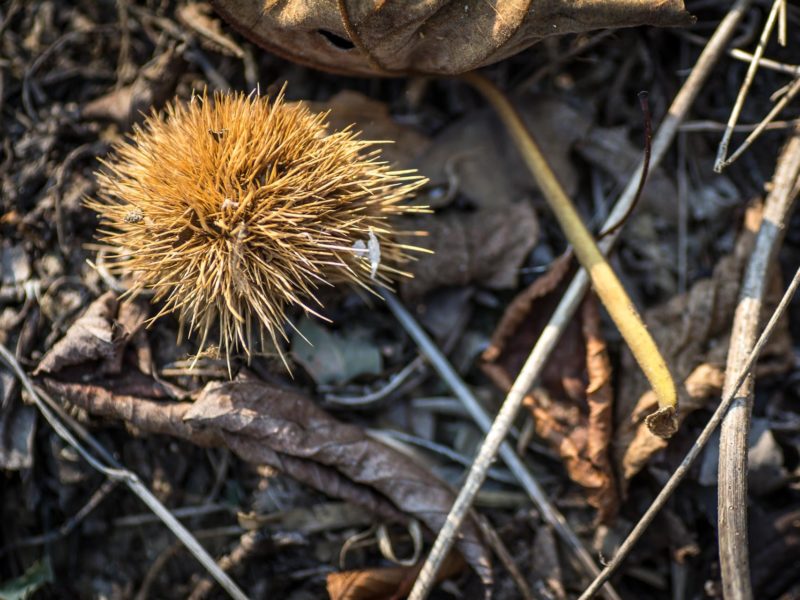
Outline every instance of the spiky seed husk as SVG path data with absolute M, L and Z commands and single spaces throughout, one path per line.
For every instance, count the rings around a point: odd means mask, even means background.
M 98 178 L 99 192 L 87 205 L 100 215 L 99 241 L 111 247 L 109 256 L 113 272 L 133 275 L 132 294 L 152 289 L 155 301 L 165 301 L 159 315 L 176 312 L 181 327 L 199 336 L 201 353 L 215 324 L 219 324 L 220 348 L 227 357 L 241 348 L 249 355 L 257 334 L 263 347 L 267 338 L 279 349 L 279 338 L 284 337 L 288 308 L 298 306 L 314 314 L 318 286 L 346 281 L 371 290 L 375 281 L 389 283 L 394 276 L 406 274 L 397 268 L 408 260 L 409 247 L 398 242 L 392 217 L 416 210 L 403 201 L 425 181 L 412 171 L 394 171 L 380 159 L 373 142 L 360 140 L 352 129 L 328 133 L 325 114 L 312 114 L 304 104 L 283 102 L 282 93 L 273 101 L 255 94 L 215 93 L 212 99 L 195 95 L 189 103 L 173 102 L 162 116 L 154 113 L 133 131 L 131 138 L 116 145 Z M 381 259 L 373 280 L 374 263 L 358 249 L 377 238 Z

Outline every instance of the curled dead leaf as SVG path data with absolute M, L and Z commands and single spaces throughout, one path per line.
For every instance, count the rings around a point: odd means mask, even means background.
M 610 445 L 612 434 L 613 396 L 611 385 L 611 366 L 600 330 L 599 312 L 594 298 L 590 297 L 581 310 L 580 325 L 575 320 L 563 334 L 541 377 L 541 385 L 525 399 L 525 404 L 532 414 L 537 434 L 559 452 L 570 478 L 584 488 L 588 502 L 598 509 L 597 522 L 610 522 L 616 516 L 619 506 L 617 487 L 610 459 Z M 549 304 L 554 301 L 570 263 L 568 255 L 556 260 L 549 271 L 516 297 L 508 307 L 495 331 L 490 346 L 484 353 L 483 369 L 502 390 L 508 390 L 546 322 Z
M 82 118 L 93 120 L 108 120 L 116 122 L 120 128 L 126 129 L 143 119 L 143 115 L 154 108 L 158 110 L 175 92 L 176 86 L 185 64 L 181 53 L 177 49 L 169 48 L 142 67 L 132 84 L 116 89 L 85 104 L 81 111 Z
M 51 374 L 72 366 L 86 366 L 89 362 L 99 373 L 117 373 L 121 370 L 122 352 L 125 342 L 144 324 L 146 314 L 133 305 L 118 303 L 116 296 L 113 292 L 107 292 L 94 301 L 88 308 L 71 326 L 64 337 L 57 342 L 44 356 L 33 374 Z
M 284 0 L 212 0 L 212 4 L 222 17 L 253 42 L 278 55 L 317 68 L 352 75 L 399 75 L 404 73 L 457 74 L 493 63 L 519 52 L 549 36 L 608 28 L 644 25 L 684 26 L 693 22 L 681 0 L 666 0 L 656 3 L 643 0 L 604 0 L 600 2 L 570 2 L 562 0 L 499 2 L 492 3 L 473 0 L 439 0 L 432 2 L 364 2 L 357 0 Z
M 762 216 L 762 205 L 754 204 L 747 209 L 743 227 L 732 253 L 719 259 L 711 277 L 697 281 L 687 293 L 675 297 L 663 304 L 645 311 L 644 319 L 656 342 L 674 373 L 676 380 L 684 383 L 680 388 L 680 411 L 669 418 L 681 422 L 694 411 L 704 407 L 709 399 L 720 392 L 730 335 L 730 328 L 737 302 L 743 271 L 753 247 Z M 616 417 L 617 426 L 614 443 L 614 461 L 621 476 L 623 490 L 631 478 L 643 468 L 654 454 L 666 447 L 667 441 L 653 434 L 646 425 L 646 415 L 656 409 L 656 400 L 628 351 L 623 354 Z M 761 354 L 756 374 L 784 372 L 792 367 L 791 339 L 788 332 L 788 323 L 785 318 Z M 783 289 L 777 273 L 764 306 L 764 315 L 771 315 Z
M 427 236 L 414 238 L 414 244 L 432 251 L 432 254 L 422 254 L 407 268 L 414 273 L 413 279 L 406 279 L 400 282 L 401 293 L 406 298 L 417 298 L 436 288 L 464 285 L 474 283 L 492 288 L 510 288 L 516 284 L 519 268 L 526 257 L 537 241 L 539 229 L 535 214 L 529 202 L 518 202 L 500 210 L 484 210 L 471 213 L 454 213 L 425 218 L 409 219 L 409 229 L 427 231 Z
M 448 186 L 448 192 L 444 198 L 431 198 L 429 202 L 433 207 L 440 207 L 447 198 L 452 199 L 455 190 L 477 208 L 502 209 L 522 198 L 540 194 L 539 188 L 519 152 L 509 131 L 494 112 L 486 110 L 473 110 L 444 128 L 417 157 L 413 164 L 435 186 Z M 514 96 L 511 100 L 527 127 L 537 138 L 551 166 L 570 197 L 578 191 L 581 173 L 574 163 L 573 152 L 587 136 L 593 126 L 589 108 L 574 106 L 564 98 L 525 93 Z
M 327 590 L 331 600 L 372 600 L 399 599 L 407 596 L 422 566 L 422 562 L 410 567 L 396 567 L 372 568 L 332 573 L 327 576 Z M 459 573 L 464 569 L 465 565 L 461 556 L 452 552 L 443 563 L 437 574 L 437 581 L 445 580 Z
M 41 382 L 50 392 L 94 415 L 118 419 L 141 431 L 172 435 L 203 446 L 226 446 L 246 461 L 272 467 L 328 495 L 355 503 L 388 521 L 403 522 L 411 515 L 435 532 L 440 529 L 455 498 L 451 490 L 427 470 L 398 452 L 367 436 L 361 428 L 334 419 L 305 396 L 252 379 L 222 383 L 210 382 L 199 394 L 194 402 L 168 402 L 116 392 L 125 388 L 129 376 L 90 383 L 70 383 L 47 378 Z M 492 583 L 491 561 L 477 524 L 469 519 L 462 528 L 458 543 L 458 550 L 488 588 Z
M 535 301 L 553 291 L 564 278 L 570 267 L 572 260 L 572 256 L 570 252 L 561 256 L 554 261 L 546 273 L 537 279 L 520 293 L 516 295 L 506 309 L 492 336 L 489 345 L 482 355 L 483 361 L 494 362 L 506 346 L 506 342 L 516 333 L 528 316 Z

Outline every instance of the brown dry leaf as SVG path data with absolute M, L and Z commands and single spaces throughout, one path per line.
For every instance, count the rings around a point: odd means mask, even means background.
M 422 562 L 410 567 L 398 567 L 372 568 L 332 573 L 327 576 L 327 590 L 331 600 L 374 600 L 399 599 L 407 596 L 422 566 Z M 463 571 L 465 565 L 461 556 L 452 552 L 443 563 L 437 574 L 436 582 L 439 582 L 454 576 Z
M 92 120 L 108 120 L 116 122 L 121 129 L 127 129 L 133 124 L 139 122 L 144 118 L 142 114 L 154 109 L 158 109 L 174 94 L 179 77 L 183 70 L 184 62 L 180 53 L 173 48 L 169 48 L 142 67 L 133 83 L 112 91 L 105 95 L 86 103 L 81 112 L 82 118 Z
M 471 213 L 455 212 L 434 217 L 424 217 L 407 220 L 409 230 L 422 230 L 427 232 L 426 236 L 413 238 L 413 244 L 431 250 L 433 254 L 419 254 L 416 260 L 407 267 L 414 275 L 413 279 L 406 279 L 400 282 L 400 290 L 405 299 L 419 298 L 429 291 L 440 287 L 459 286 L 474 283 L 491 288 L 510 288 L 516 285 L 519 268 L 538 239 L 539 227 L 534 211 L 529 202 L 519 202 L 501 210 L 484 210 Z
M 145 317 L 141 312 L 131 313 L 131 309 L 121 308 L 113 292 L 107 292 L 94 301 L 83 314 L 72 324 L 67 332 L 44 356 L 34 372 L 35 375 L 55 373 L 71 366 L 92 364 L 92 370 L 101 373 L 120 373 L 123 347 L 128 338 L 143 324 Z M 118 321 L 118 314 L 130 315 L 124 325 Z
M 502 207 L 538 192 L 538 188 L 509 133 L 494 112 L 482 110 L 472 112 L 450 125 L 437 135 L 427 150 L 419 156 L 413 165 L 435 185 L 457 185 L 458 192 L 479 208 L 495 208 Z M 573 149 L 589 132 L 592 118 L 560 99 L 526 94 L 514 99 L 514 104 L 529 130 L 536 138 L 555 173 L 568 195 L 573 196 L 578 188 L 580 177 L 570 155 Z
M 588 502 L 598 509 L 597 522 L 611 522 L 618 511 L 619 500 L 610 458 L 612 412 L 611 366 L 600 331 L 598 309 L 594 297 L 590 296 L 584 304 L 580 319 L 572 322 L 563 334 L 540 379 L 541 386 L 525 399 L 525 403 L 534 418 L 537 435 L 559 451 L 570 478 L 585 489 Z M 553 292 L 558 289 L 569 265 L 569 255 L 557 260 L 548 272 L 512 301 L 496 329 L 491 345 L 484 354 L 483 370 L 505 391 L 509 388 L 545 324 L 549 305 L 557 302 L 559 294 Z
M 440 529 L 455 498 L 451 490 L 428 471 L 398 452 L 366 436 L 361 428 L 335 420 L 305 396 L 252 379 L 222 383 L 210 382 L 199 394 L 195 402 L 165 402 L 119 392 L 127 387 L 127 376 L 118 380 L 105 380 L 93 384 L 61 382 L 48 378 L 41 381 L 51 392 L 94 415 L 121 419 L 129 426 L 145 431 L 176 436 L 203 446 L 226 446 L 247 462 L 271 466 L 327 495 L 356 503 L 387 520 L 404 522 L 407 514 L 425 523 L 433 532 Z M 492 582 L 490 557 L 475 523 L 470 520 L 465 523 L 458 542 L 459 551 L 488 588 Z
M 605 342 L 601 335 L 598 302 L 591 295 L 584 303 L 582 309 L 583 334 L 586 345 L 586 369 L 588 376 L 588 383 L 586 389 L 586 398 L 588 405 L 587 439 L 585 452 L 588 462 L 583 458 L 576 460 L 574 480 L 587 488 L 589 504 L 598 508 L 598 521 L 604 523 L 611 522 L 619 509 L 619 502 L 614 474 L 610 460 L 610 446 L 612 439 L 613 413 L 613 403 L 614 397 L 611 383 L 612 369 Z
M 385 141 L 386 143 L 380 145 L 381 159 L 403 168 L 412 167 L 412 161 L 427 149 L 430 144 L 429 138 L 413 127 L 399 123 L 394 120 L 387 105 L 358 92 L 347 90 L 339 92 L 327 102 L 307 102 L 311 110 L 315 112 L 330 111 L 328 122 L 329 130 L 340 131 L 352 125 L 361 133 L 361 138 L 366 140 Z
M 515 297 L 507 307 L 482 358 L 481 368 L 504 391 L 510 388 L 514 378 L 521 368 L 557 303 L 572 262 L 570 255 L 564 255 L 552 263 L 548 271 Z M 544 388 L 564 390 L 566 394 L 579 399 L 585 391 L 585 382 L 580 380 L 583 370 L 583 351 L 579 324 L 574 320 L 561 337 L 560 343 L 555 348 L 553 357 L 545 364 L 540 380 Z
M 534 302 L 552 292 L 563 280 L 572 263 L 572 253 L 565 253 L 555 260 L 546 273 L 538 278 L 524 290 L 515 296 L 506 308 L 493 334 L 489 345 L 482 355 L 483 360 L 487 362 L 494 362 L 506 346 L 507 341 L 516 333 L 529 316 Z
M 612 175 L 619 186 L 625 186 L 642 158 L 643 152 L 643 140 L 638 148 L 628 138 L 630 126 L 612 128 L 592 127 L 581 140 L 576 143 L 575 149 L 584 159 Z M 640 201 L 641 209 L 657 214 L 672 223 L 676 223 L 678 214 L 677 203 L 667 201 L 677 197 L 677 188 L 661 166 L 649 171 L 647 175 L 647 184 L 642 191 Z
M 255 43 L 274 53 L 299 63 L 335 72 L 357 75 L 386 75 L 406 73 L 455 74 L 493 63 L 517 53 L 550 36 L 609 28 L 644 25 L 685 26 L 694 22 L 680 0 L 653 2 L 642 0 L 605 0 L 601 2 L 570 2 L 562 0 L 525 0 L 505 3 L 470 0 L 423 2 L 365 2 L 358 0 L 284 0 L 212 0 L 212 5 L 232 26 Z
M 676 380 L 685 382 L 679 390 L 679 422 L 692 412 L 705 406 L 710 398 L 720 393 L 729 341 L 730 327 L 738 299 L 741 277 L 752 250 L 761 219 L 762 206 L 754 203 L 746 212 L 744 225 L 732 254 L 723 257 L 717 264 L 711 277 L 697 281 L 687 293 L 673 298 L 664 304 L 645 311 L 644 319 Z M 653 455 L 667 445 L 667 441 L 652 434 L 644 423 L 644 417 L 657 406 L 656 399 L 628 350 L 623 353 L 618 401 L 615 409 L 617 425 L 614 443 L 614 462 L 623 479 L 621 486 L 625 487 L 628 480 L 638 473 Z M 756 373 L 761 375 L 785 372 L 792 367 L 791 341 L 785 318 L 761 355 Z M 773 312 L 782 289 L 777 273 L 763 310 L 767 316 Z
M 584 304 L 581 317 L 583 329 L 583 339 L 578 335 L 573 336 L 572 344 L 577 350 L 581 343 L 585 344 L 586 361 L 581 365 L 588 373 L 589 380 L 585 387 L 577 372 L 573 371 L 572 378 L 575 382 L 573 393 L 565 386 L 559 395 L 556 389 L 534 391 L 525 402 L 534 417 L 537 435 L 544 439 L 559 452 L 570 478 L 584 488 L 588 502 L 597 509 L 597 523 L 609 523 L 614 519 L 619 509 L 619 499 L 610 459 L 613 395 L 611 388 L 611 368 L 604 341 L 599 335 L 599 315 L 595 299 L 591 297 Z M 583 398 L 574 397 L 579 390 L 583 392 Z
M 241 59 L 244 55 L 242 48 L 223 32 L 221 21 L 213 17 L 212 8 L 207 2 L 192 2 L 180 5 L 176 9 L 176 15 L 181 23 L 199 35 L 202 44 L 216 51 Z

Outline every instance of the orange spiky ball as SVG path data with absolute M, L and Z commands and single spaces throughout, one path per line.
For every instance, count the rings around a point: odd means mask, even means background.
M 404 202 L 425 180 L 411 171 L 393 171 L 380 157 L 372 142 L 360 140 L 352 129 L 330 133 L 326 128 L 326 114 L 312 114 L 304 104 L 285 104 L 281 94 L 273 101 L 259 95 L 215 93 L 212 99 L 195 95 L 189 103 L 172 102 L 165 115 L 151 114 L 129 139 L 116 145 L 98 178 L 99 194 L 86 204 L 100 215 L 99 240 L 109 246 L 112 272 L 132 274 L 131 294 L 151 289 L 154 301 L 165 301 L 155 318 L 170 312 L 176 313 L 181 329 L 200 335 L 200 353 L 212 329 L 219 324 L 220 348 L 227 357 L 240 348 L 250 355 L 255 333 L 265 347 L 264 331 L 277 348 L 284 335 L 288 309 L 296 305 L 313 314 L 318 286 L 346 281 L 371 290 L 375 281 L 389 283 L 393 275 L 406 274 L 396 267 L 407 261 L 409 247 L 398 242 L 392 217 L 415 209 Z

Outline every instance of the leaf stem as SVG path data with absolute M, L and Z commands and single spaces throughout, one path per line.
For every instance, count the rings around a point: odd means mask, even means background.
M 508 129 L 520 152 L 573 248 L 578 260 L 588 273 L 595 291 L 625 340 L 656 394 L 660 409 L 648 418 L 648 424 L 653 432 L 664 437 L 672 436 L 677 426 L 673 416 L 677 405 L 677 392 L 671 373 L 633 303 L 597 245 L 551 168 L 534 138 L 509 100 L 495 85 L 479 74 L 472 72 L 461 77 L 484 95 L 497 112 Z

